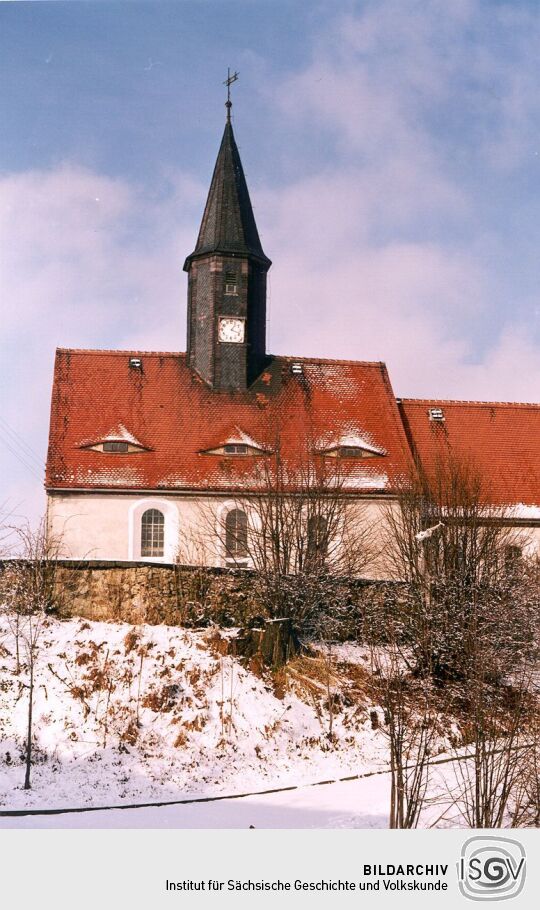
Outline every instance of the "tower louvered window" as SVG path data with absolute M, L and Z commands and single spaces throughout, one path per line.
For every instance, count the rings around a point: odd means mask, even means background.
M 163 513 L 156 509 L 148 509 L 143 513 L 141 523 L 141 557 L 162 557 L 164 554 L 164 517 Z
M 230 295 L 237 295 L 237 276 L 235 270 L 225 270 L 225 294 Z

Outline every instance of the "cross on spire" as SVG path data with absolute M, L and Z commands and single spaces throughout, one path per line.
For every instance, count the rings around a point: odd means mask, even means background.
M 227 86 L 227 100 L 225 104 L 227 111 L 227 121 L 230 121 L 230 110 L 232 106 L 232 103 L 230 99 L 230 88 L 233 83 L 238 80 L 239 74 L 236 70 L 232 75 L 229 67 L 228 72 L 227 79 L 222 83 Z

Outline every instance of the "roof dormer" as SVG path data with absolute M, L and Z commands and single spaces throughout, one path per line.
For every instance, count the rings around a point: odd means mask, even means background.
M 236 457 L 255 456 L 260 456 L 269 454 L 270 450 L 236 426 L 233 431 L 225 436 L 222 440 L 215 445 L 201 450 L 199 454 L 208 455 L 216 455 Z
M 78 448 L 117 455 L 148 451 L 148 446 L 145 445 L 131 433 L 127 429 L 124 425 L 120 423 L 107 432 L 106 434 L 91 441 L 87 441 L 80 444 Z
M 352 459 L 382 457 L 387 455 L 387 451 L 381 447 L 378 446 L 361 434 L 347 434 L 335 439 L 328 443 L 321 445 L 318 449 L 318 453 L 330 457 Z

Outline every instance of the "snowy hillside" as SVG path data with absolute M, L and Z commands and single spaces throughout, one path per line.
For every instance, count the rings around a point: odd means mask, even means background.
M 359 649 L 344 647 L 338 657 L 341 693 L 333 723 L 334 741 L 328 739 L 329 714 L 324 661 L 301 656 L 280 674 L 257 676 L 223 653 L 221 635 L 210 630 L 195 632 L 172 627 L 48 620 L 41 636 L 36 677 L 34 728 L 36 749 L 31 791 L 22 790 L 24 749 L 27 714 L 27 675 L 21 650 L 21 672 L 17 675 L 15 641 L 5 619 L 0 619 L 0 806 L 12 808 L 93 805 L 174 798 L 186 794 L 232 793 L 277 785 L 308 782 L 386 766 L 385 737 L 372 729 L 369 700 L 361 694 L 365 657 Z

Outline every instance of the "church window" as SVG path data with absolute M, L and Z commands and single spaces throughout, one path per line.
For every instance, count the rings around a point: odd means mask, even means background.
M 225 538 L 226 554 L 228 559 L 245 559 L 248 555 L 248 537 L 247 516 L 245 512 L 239 509 L 233 509 L 227 514 L 225 522 Z
M 307 521 L 307 545 L 306 558 L 308 563 L 312 566 L 317 564 L 322 566 L 326 559 L 328 551 L 328 523 L 326 517 L 319 515 L 311 515 Z
M 235 270 L 225 270 L 225 293 L 229 295 L 237 295 L 237 276 Z
M 522 557 L 522 551 L 520 547 L 516 545 L 510 545 L 505 547 L 504 552 L 505 567 L 509 570 L 515 569 L 520 564 Z
M 103 443 L 103 451 L 111 453 L 128 453 L 128 443 L 123 441 L 109 441 Z
M 241 444 L 233 443 L 224 445 L 223 450 L 225 454 L 230 455 L 247 455 L 248 451 L 248 447 L 247 444 Z
M 141 557 L 162 557 L 164 553 L 164 516 L 162 512 L 156 509 L 148 509 L 143 513 L 141 523 Z

